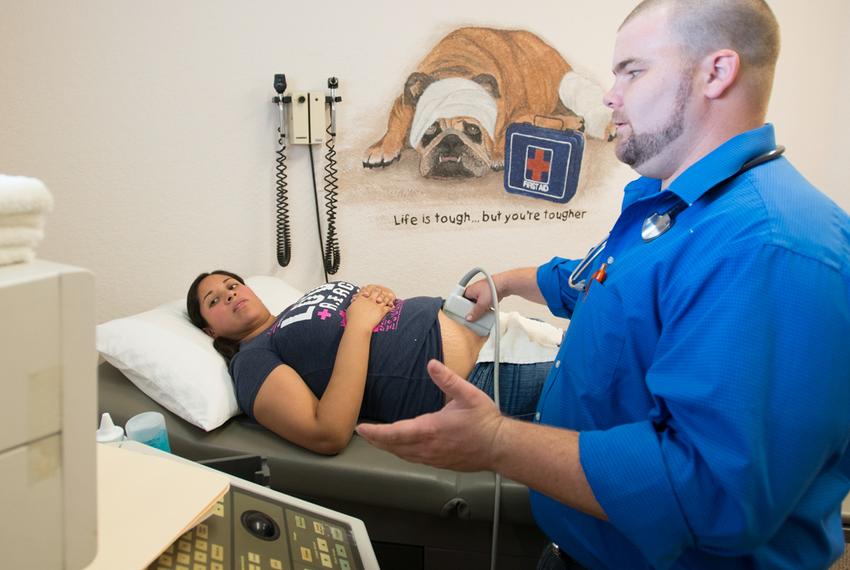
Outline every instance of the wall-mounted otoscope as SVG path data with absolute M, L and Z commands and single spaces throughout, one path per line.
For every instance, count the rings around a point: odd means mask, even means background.
M 327 230 L 325 244 L 323 251 L 323 263 L 326 274 L 334 274 L 338 271 L 340 263 L 340 248 L 336 231 L 335 220 L 336 216 L 338 183 L 335 145 L 336 137 L 336 104 L 342 101 L 341 97 L 336 94 L 339 83 L 337 77 L 330 77 L 327 82 L 329 93 L 325 98 L 325 102 L 330 108 L 330 123 L 326 131 L 328 135 L 325 141 L 327 151 L 325 155 L 326 162 L 324 179 L 325 183 L 324 187 L 327 223 Z
M 279 131 L 284 138 L 286 135 L 286 125 L 284 108 L 284 104 L 288 104 L 291 103 L 291 96 L 284 95 L 287 85 L 285 74 L 274 74 L 274 89 L 278 95 L 273 98 L 273 102 L 277 104 L 279 111 Z
M 277 95 L 271 100 L 277 105 L 279 113 L 278 142 L 278 149 L 276 153 L 276 252 L 278 263 L 281 267 L 286 267 L 291 259 L 291 239 L 287 193 L 286 157 L 285 153 L 286 147 L 286 115 L 284 105 L 291 104 L 291 96 L 284 95 L 287 85 L 285 74 L 275 74 L 273 87 Z
M 279 265 L 284 267 L 289 263 L 291 255 L 291 239 L 287 195 L 285 152 L 287 144 L 307 144 L 310 149 L 310 160 L 320 244 L 326 282 L 328 274 L 336 274 L 340 263 L 340 249 L 335 227 L 338 185 L 335 144 L 337 132 L 336 105 L 343 100 L 337 93 L 339 82 L 336 77 L 327 78 L 328 93 L 310 92 L 293 92 L 286 95 L 287 83 L 285 74 L 275 74 L 274 79 L 274 89 L 276 93 L 272 100 L 278 107 L 279 127 L 278 147 L 276 163 L 277 256 Z M 326 235 L 323 241 L 317 194 L 318 190 L 316 179 L 312 145 L 325 143 L 326 154 L 324 195 L 326 211 Z M 329 124 L 327 120 L 328 109 L 330 116 Z
M 328 80 L 329 95 L 326 96 L 326 102 L 330 108 L 330 122 L 329 133 L 334 137 L 336 133 L 336 103 L 341 102 L 342 98 L 336 95 L 336 91 L 338 87 L 338 79 L 335 77 L 330 77 Z

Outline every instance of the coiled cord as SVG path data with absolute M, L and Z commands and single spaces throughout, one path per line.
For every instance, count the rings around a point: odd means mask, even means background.
M 278 150 L 276 154 L 276 171 L 275 175 L 276 183 L 276 248 L 278 264 L 282 267 L 286 267 L 291 259 L 291 236 L 289 220 L 289 211 L 287 191 L 286 157 L 285 153 L 286 147 L 284 135 L 278 127 Z
M 335 135 L 330 124 L 326 130 L 328 137 L 325 142 L 327 148 L 324 181 L 325 202 L 327 219 L 327 229 L 323 259 L 326 272 L 333 275 L 338 271 L 340 264 L 340 248 L 335 224 L 336 218 L 338 181 L 335 145 Z

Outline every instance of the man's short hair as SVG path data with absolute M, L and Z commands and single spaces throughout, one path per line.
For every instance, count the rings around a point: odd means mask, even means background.
M 682 49 L 692 62 L 718 49 L 731 49 L 739 54 L 743 71 L 756 76 L 759 83 L 766 81 L 768 90 L 771 84 L 780 46 L 779 27 L 773 12 L 764 0 L 644 0 L 625 19 L 621 28 L 638 15 L 655 8 L 668 8 L 673 31 L 680 37 Z

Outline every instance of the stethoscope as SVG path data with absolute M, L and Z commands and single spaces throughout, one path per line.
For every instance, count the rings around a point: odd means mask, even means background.
M 655 212 L 646 217 L 641 227 L 641 236 L 644 243 L 648 243 L 656 239 L 665 233 L 673 226 L 678 215 L 691 205 L 681 200 L 663 213 Z M 604 249 L 610 236 L 610 232 L 599 242 L 591 248 L 581 261 L 571 273 L 568 280 L 568 286 L 583 293 L 587 287 L 586 279 L 579 279 Z M 717 183 L 712 189 L 752 168 L 778 158 L 785 151 L 785 147 L 781 145 L 744 163 L 740 169 L 732 175 Z M 711 188 L 700 196 L 705 197 L 711 190 Z

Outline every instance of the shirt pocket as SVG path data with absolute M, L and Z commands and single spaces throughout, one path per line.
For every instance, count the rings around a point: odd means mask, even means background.
M 564 349 L 562 353 L 567 359 L 565 372 L 569 377 L 577 396 L 582 399 L 607 399 L 614 390 L 616 381 L 615 372 L 624 350 L 626 327 L 622 300 L 615 290 L 598 282 L 591 281 L 591 286 L 574 313 L 564 341 Z

